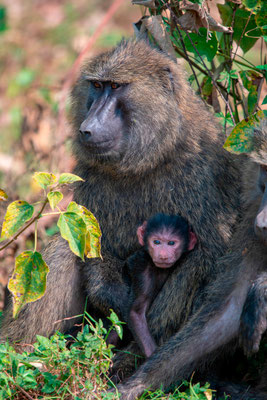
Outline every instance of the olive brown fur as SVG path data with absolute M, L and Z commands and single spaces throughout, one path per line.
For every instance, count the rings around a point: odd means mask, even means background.
M 70 251 L 62 238 L 53 239 L 44 256 L 50 268 L 46 295 L 38 301 L 26 305 L 15 321 L 10 316 L 11 312 L 7 309 L 1 334 L 13 342 L 18 339 L 28 343 L 34 342 L 36 334 L 50 335 L 57 329 L 65 331 L 73 321 L 63 319 L 83 312 L 86 294 L 89 307 L 107 316 L 111 307 L 123 319 L 130 289 L 123 278 L 124 260 L 139 248 L 134 232 L 141 223 L 155 213 L 178 214 L 183 216 L 193 228 L 199 243 L 169 278 L 153 303 L 148 314 L 148 321 L 151 332 L 157 344 L 162 345 L 142 366 L 139 375 L 133 376 L 128 393 L 130 398 L 134 398 L 133 386 L 138 386 L 139 393 L 147 387 L 158 387 L 162 382 L 166 387 L 178 377 L 187 375 L 188 369 L 176 374 L 176 367 L 181 366 L 181 360 L 172 354 L 179 342 L 187 339 L 177 333 L 185 325 L 183 332 L 188 332 L 186 322 L 193 317 L 198 325 L 198 313 L 206 295 L 205 287 L 216 278 L 222 266 L 215 261 L 226 252 L 238 219 L 240 190 L 238 161 L 222 148 L 224 138 L 220 125 L 188 85 L 184 71 L 164 53 L 152 48 L 144 41 L 128 40 L 119 44 L 115 49 L 94 58 L 83 66 L 81 75 L 71 93 L 72 103 L 73 150 L 77 161 L 75 172 L 86 181 L 76 185 L 74 200 L 90 209 L 99 221 L 102 231 L 102 249 L 103 259 L 93 259 L 80 262 Z M 82 143 L 79 130 L 90 110 L 90 106 L 94 100 L 89 98 L 94 81 L 106 83 L 115 82 L 122 85 L 124 94 L 118 101 L 123 128 L 118 146 L 101 153 L 92 151 L 92 146 Z M 170 365 L 174 372 L 166 373 Z

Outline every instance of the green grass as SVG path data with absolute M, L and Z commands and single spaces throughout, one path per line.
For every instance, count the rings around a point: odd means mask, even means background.
M 18 400 L 27 398 L 48 400 L 57 399 L 73 399 L 77 400 L 94 399 L 110 400 L 119 398 L 118 394 L 112 393 L 107 390 L 113 386 L 108 376 L 108 372 L 113 354 L 114 347 L 106 344 L 106 338 L 113 327 L 121 334 L 121 325 L 113 311 L 110 318 L 112 324 L 110 330 L 106 330 L 101 320 L 95 321 L 86 313 L 84 317 L 85 325 L 71 345 L 69 341 L 70 337 L 58 332 L 49 339 L 38 335 L 37 340 L 33 347 L 31 352 L 17 352 L 14 347 L 6 343 L 0 344 L 0 399 L 9 399 Z M 183 384 L 169 393 L 164 392 L 160 389 L 154 392 L 148 391 L 140 397 L 144 400 L 160 399 L 165 400 L 212 400 L 212 392 L 208 384 L 204 385 L 183 382 Z

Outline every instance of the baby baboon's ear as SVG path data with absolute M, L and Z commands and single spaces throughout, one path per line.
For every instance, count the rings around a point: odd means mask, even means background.
M 137 228 L 137 235 L 139 243 L 142 246 L 144 246 L 145 242 L 144 244 L 144 235 L 146 230 L 147 222 L 148 221 L 144 221 L 142 225 Z

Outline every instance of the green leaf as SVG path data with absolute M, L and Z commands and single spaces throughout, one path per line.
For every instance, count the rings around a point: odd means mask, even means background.
M 35 172 L 33 176 L 33 178 L 41 188 L 46 189 L 47 187 L 52 185 L 56 183 L 57 181 L 56 177 L 55 175 L 51 173 L 39 172 Z
M 260 65 L 256 66 L 257 69 L 262 70 L 267 70 L 267 64 L 263 64 L 265 65 Z
M 248 107 L 248 112 L 250 115 L 253 114 L 258 103 L 258 86 L 257 86 L 262 78 L 261 74 L 256 72 L 252 70 L 247 70 L 249 71 L 240 71 L 240 77 L 242 80 L 244 86 L 248 91 L 247 101 Z
M 4 190 L 0 188 L 0 201 L 6 201 L 8 198 L 8 196 Z
M 216 54 L 217 50 L 218 44 L 216 36 L 214 32 L 208 36 L 208 42 L 207 39 L 207 29 L 203 28 L 199 28 L 199 34 L 194 33 L 190 33 L 188 34 L 194 44 L 195 45 L 193 46 L 189 38 L 186 35 L 184 42 L 187 50 L 196 54 L 197 56 L 197 52 L 198 51 L 201 56 L 206 56 L 208 60 L 209 61 L 213 61 L 212 60 Z M 194 47 L 194 46 L 198 49 L 196 51 Z
M 80 215 L 86 225 L 86 239 L 85 254 L 87 258 L 94 258 L 101 257 L 101 231 L 97 220 L 91 212 L 83 206 L 79 205 L 75 202 L 71 202 L 68 206 L 67 211 L 70 212 L 74 212 Z
M 26 69 L 22 69 L 18 74 L 15 79 L 15 81 L 20 87 L 25 88 L 29 87 L 34 79 L 35 75 L 35 73 L 33 70 L 25 68 Z
M 7 30 L 7 24 L 6 11 L 6 7 L 1 5 L 0 8 L 0 33 L 2 33 Z
M 8 238 L 15 234 L 24 224 L 27 221 L 32 217 L 34 211 L 34 207 L 25 201 L 18 200 L 13 202 L 8 206 L 3 224 L 2 229 L 1 238 Z
M 123 330 L 122 326 L 123 322 L 120 321 L 116 313 L 112 310 L 111 309 L 111 313 L 109 317 L 107 317 L 112 323 L 112 324 L 118 335 L 121 340 L 123 336 Z
M 67 211 L 61 214 L 57 224 L 60 230 L 61 235 L 64 239 L 68 241 L 71 250 L 75 254 L 84 260 L 85 244 L 86 239 L 85 239 L 87 228 L 86 230 L 86 225 L 82 217 L 76 213 Z
M 267 94 L 263 100 L 262 105 L 266 105 L 267 103 Z
M 37 252 L 25 251 L 16 258 L 15 269 L 11 278 L 8 284 L 8 288 L 13 294 L 13 317 L 16 318 L 22 307 L 27 303 L 35 301 L 44 295 L 46 287 L 46 279 L 49 268 L 42 258 L 41 254 Z
M 215 113 L 215 116 L 221 119 L 218 121 L 224 126 L 226 121 L 228 126 L 234 126 L 234 124 L 232 120 L 231 116 L 229 112 L 225 116 L 223 112 L 218 112 L 220 113 Z
M 76 175 L 69 173 L 64 173 L 60 175 L 58 182 L 60 184 L 69 184 L 73 183 L 77 181 L 84 181 L 83 179 Z
M 53 211 L 55 208 L 62 199 L 63 198 L 63 194 L 59 191 L 50 191 L 47 195 L 49 201 L 50 207 L 51 207 Z
M 256 113 L 250 117 L 243 120 L 235 126 L 231 133 L 225 142 L 223 147 L 228 151 L 235 154 L 250 153 L 253 149 L 253 135 L 255 127 L 259 126 L 261 121 L 265 118 L 263 110 Z
M 250 31 L 258 27 L 255 20 L 255 16 L 253 15 L 250 16 L 251 12 L 244 9 L 237 9 L 235 16 L 234 26 L 233 29 L 234 33 L 233 34 L 233 38 L 237 44 L 239 44 L 244 53 L 251 49 L 257 40 L 257 38 L 252 38 L 246 35 L 246 32 Z M 248 21 L 249 18 L 249 23 Z
M 213 86 L 211 78 L 206 76 L 206 77 L 203 78 L 202 84 L 201 86 L 202 90 L 202 94 L 205 96 L 210 96 L 212 92 Z
M 220 15 L 222 19 L 223 25 L 227 26 L 231 26 L 232 20 L 232 18 L 233 10 L 229 4 L 217 4 L 217 7 L 219 11 Z
M 260 11 L 261 7 L 261 0 L 242 0 L 242 4 L 243 4 L 245 8 L 251 11 L 255 11 L 259 9 Z

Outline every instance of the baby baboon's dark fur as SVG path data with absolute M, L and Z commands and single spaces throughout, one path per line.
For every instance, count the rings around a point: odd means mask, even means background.
M 151 331 L 157 344 L 162 346 L 146 361 L 128 386 L 132 388 L 137 384 L 138 393 L 150 385 L 154 388 L 162 383 L 166 386 L 177 378 L 184 377 L 189 370 L 181 367 L 191 361 L 176 356 L 176 349 L 191 336 L 189 325 L 184 324 L 193 314 L 194 329 L 202 325 L 203 315 L 198 313 L 206 295 L 205 287 L 216 278 L 222 266 L 214 262 L 226 253 L 236 220 L 239 207 L 239 188 L 238 170 L 233 157 L 222 148 L 224 137 L 217 122 L 193 92 L 186 81 L 183 70 L 167 56 L 143 42 L 128 41 L 122 43 L 115 49 L 97 57 L 83 66 L 81 76 L 72 92 L 72 107 L 74 138 L 74 152 L 77 159 L 76 172 L 86 181 L 76 186 L 75 200 L 89 208 L 98 219 L 103 233 L 102 243 L 103 261 L 97 259 L 80 262 L 69 251 L 64 240 L 58 238 L 53 240 L 44 257 L 50 268 L 45 296 L 36 302 L 26 305 L 15 322 L 7 312 L 3 326 L 2 335 L 13 341 L 20 339 L 27 343 L 34 342 L 36 334 L 49 335 L 57 329 L 66 330 L 74 322 L 63 318 L 83 312 L 85 293 L 81 283 L 85 283 L 89 306 L 107 315 L 112 307 L 122 318 L 125 312 L 124 306 L 127 302 L 128 290 L 122 275 L 125 259 L 139 248 L 134 233 L 138 225 L 155 213 L 180 214 L 193 226 L 199 242 L 196 248 L 170 277 L 155 300 L 149 312 L 148 319 Z M 124 129 L 119 149 L 104 155 L 95 155 L 79 141 L 79 127 L 86 117 L 90 84 L 88 80 L 127 84 L 127 96 L 122 108 Z M 204 316 L 206 321 L 216 308 L 211 302 Z M 203 353 L 196 344 L 196 352 Z M 184 326 L 181 334 L 177 333 Z M 222 297 L 226 296 L 222 289 Z

